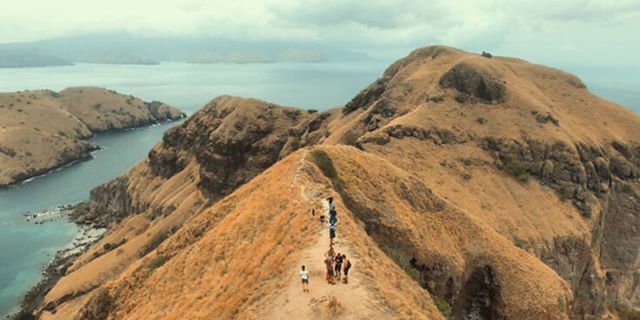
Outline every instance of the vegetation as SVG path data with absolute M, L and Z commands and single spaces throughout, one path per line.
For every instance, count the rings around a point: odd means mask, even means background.
M 558 306 L 559 312 L 563 313 L 566 312 L 566 303 L 563 297 L 561 296 L 559 296 L 558 299 Z
M 531 166 L 523 160 L 517 159 L 511 159 L 505 166 L 505 170 L 514 177 L 518 180 L 522 182 L 527 182 L 530 176 L 529 171 Z
M 98 320 L 107 319 L 111 310 L 113 309 L 113 305 L 114 301 L 107 290 L 103 288 L 99 288 L 96 293 L 91 299 L 83 308 L 80 312 L 81 319 L 94 320 Z
M 438 309 L 446 319 L 453 319 L 453 310 L 451 306 L 443 299 L 433 294 L 431 294 L 432 299 L 434 303 Z
M 148 265 L 147 265 L 150 270 L 154 270 L 160 267 L 165 264 L 168 259 L 166 256 L 162 255 L 158 255 L 149 262 Z
M 583 202 L 579 202 L 577 205 L 577 206 L 583 217 L 590 219 L 592 216 L 592 210 L 590 206 L 587 203 Z
M 171 232 L 165 231 L 164 231 L 155 235 L 143 249 L 141 250 L 140 255 L 141 257 L 144 256 L 158 247 L 165 240 L 169 237 L 170 233 Z
M 105 243 L 103 246 L 105 253 L 117 248 L 126 242 L 127 239 L 126 238 L 122 238 L 122 239 L 114 243 Z
M 383 249 L 384 252 L 412 278 L 421 284 L 421 274 L 419 270 L 414 267 L 411 263 L 411 258 L 397 247 L 393 247 L 385 246 Z
M 337 172 L 333 164 L 332 160 L 327 153 L 321 150 L 313 150 L 312 155 L 313 159 L 317 166 L 319 167 L 323 174 L 332 180 L 337 180 L 338 176 Z
M 1 144 L 0 146 L 0 153 L 3 153 L 7 155 L 12 158 L 16 156 L 16 153 L 14 149 L 2 146 Z
M 525 249 L 526 245 L 527 245 L 527 241 L 522 239 L 518 237 L 513 237 L 513 239 L 514 245 L 518 247 L 518 248 Z
M 354 146 L 356 145 L 356 142 L 359 137 L 360 136 L 353 131 L 355 130 L 348 130 L 341 138 L 341 143 Z
M 614 304 L 609 306 L 609 309 L 616 313 L 620 319 L 635 320 L 640 320 L 640 311 L 638 311 L 628 306 L 621 304 Z

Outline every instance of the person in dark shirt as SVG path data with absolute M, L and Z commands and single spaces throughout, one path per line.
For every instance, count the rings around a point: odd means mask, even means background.
M 343 256 L 339 253 L 338 253 L 335 258 L 334 262 L 335 268 L 335 276 L 338 282 L 339 280 L 340 282 L 343 262 Z
M 351 261 L 347 259 L 346 255 L 343 254 L 342 256 L 342 260 L 344 265 L 344 271 L 343 269 L 344 275 L 343 281 L 346 285 L 348 282 L 348 275 L 352 265 Z

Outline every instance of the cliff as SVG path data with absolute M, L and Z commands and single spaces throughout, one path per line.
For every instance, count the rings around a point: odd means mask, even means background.
M 144 126 L 162 121 L 178 119 L 184 116 L 178 109 L 159 102 L 145 102 L 137 98 L 120 94 L 106 89 L 87 87 L 76 87 L 57 92 L 47 90 L 25 91 L 10 93 L 0 93 L 0 161 L 4 164 L 0 168 L 0 187 L 21 181 L 77 160 L 91 158 L 90 152 L 96 148 L 85 141 L 95 133 Z
M 76 213 L 77 218 L 110 226 L 107 235 L 77 259 L 64 276 L 32 311 L 44 319 L 207 319 L 336 318 L 405 319 L 626 319 L 638 314 L 639 201 L 640 117 L 623 107 L 592 95 L 578 78 L 561 71 L 512 58 L 482 56 L 440 46 L 419 49 L 390 66 L 383 75 L 343 107 L 317 114 L 255 100 L 230 97 L 218 97 L 177 128 L 170 130 L 144 160 L 121 177 L 94 190 L 90 201 Z M 350 285 L 329 286 L 322 281 L 322 253 L 327 247 L 326 233 L 310 210 L 325 211 L 320 199 L 334 194 L 340 218 L 337 247 L 354 261 Z M 311 293 L 301 295 L 296 272 L 301 264 L 308 265 L 312 274 Z

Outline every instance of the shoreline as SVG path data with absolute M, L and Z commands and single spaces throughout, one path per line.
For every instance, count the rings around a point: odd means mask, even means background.
M 6 184 L 0 184 L 0 191 L 10 188 L 14 186 L 30 182 L 39 178 L 60 170 L 70 167 L 82 162 L 92 160 L 95 158 L 93 154 L 94 152 L 104 150 L 102 146 L 91 144 L 89 149 L 80 157 L 69 159 L 68 161 L 64 161 L 51 167 L 37 170 L 30 174 L 22 174 L 13 182 Z M 86 141 L 98 135 L 122 133 L 127 131 L 140 130 L 163 124 L 177 122 L 186 118 L 187 116 L 184 112 L 177 118 L 171 118 L 163 120 L 155 121 L 132 127 L 115 129 L 111 129 L 100 131 L 95 131 L 92 136 L 79 140 L 82 141 Z
M 46 295 L 65 274 L 67 270 L 75 261 L 79 257 L 95 243 L 101 239 L 108 229 L 90 222 L 86 223 L 79 222 L 72 218 L 71 213 L 78 204 L 70 204 L 68 205 L 58 205 L 57 211 L 53 210 L 52 211 L 44 210 L 38 213 L 27 212 L 22 215 L 26 217 L 26 221 L 36 224 L 48 223 L 57 219 L 65 218 L 79 227 L 79 231 L 69 243 L 57 251 L 54 256 L 43 268 L 41 275 L 41 279 L 30 289 L 25 294 L 16 308 L 18 312 L 6 316 L 7 319 L 14 319 L 18 320 L 27 319 L 37 319 L 37 317 L 33 314 L 37 307 L 41 305 Z M 56 306 L 52 305 L 44 308 L 53 308 Z

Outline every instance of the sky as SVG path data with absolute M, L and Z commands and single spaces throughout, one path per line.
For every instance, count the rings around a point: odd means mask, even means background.
M 531 61 L 553 65 L 563 65 L 640 68 L 640 34 L 640 0 L 540 0 L 536 1 L 446 0 L 365 0 L 349 1 L 327 0 L 273 0 L 269 1 L 247 0 L 222 0 L 212 1 L 190 0 L 22 0 L 7 2 L 0 13 L 0 43 L 30 41 L 57 37 L 109 32 L 124 32 L 145 36 L 205 36 L 247 40 L 285 40 L 306 41 L 365 52 L 375 57 L 401 57 L 418 47 L 434 44 L 444 44 L 476 52 L 484 50 L 500 55 L 517 56 Z

